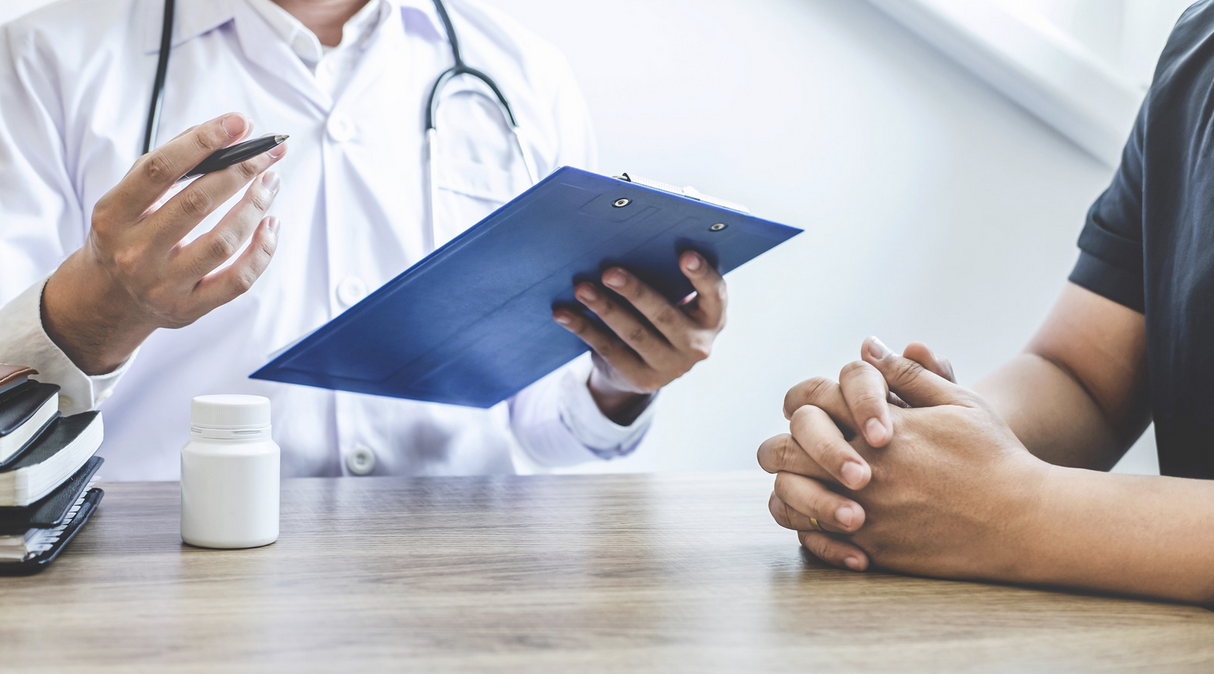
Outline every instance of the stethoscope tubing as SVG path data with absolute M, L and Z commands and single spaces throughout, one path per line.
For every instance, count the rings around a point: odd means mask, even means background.
M 163 92 L 165 84 L 170 51 L 175 10 L 175 0 L 165 0 L 158 60 L 150 103 L 142 154 L 146 154 L 151 150 L 152 144 L 158 134 L 160 118 L 163 106 Z
M 522 137 L 522 132 L 509 101 L 493 79 L 481 71 L 468 66 L 463 60 L 456 31 L 442 0 L 432 1 L 448 36 L 454 65 L 441 74 L 432 86 L 426 108 L 425 130 L 427 150 L 429 193 L 429 220 L 425 244 L 427 252 L 435 248 L 435 217 L 438 193 L 435 170 L 438 138 L 437 127 L 438 111 L 446 85 L 455 77 L 468 76 L 477 79 L 489 88 L 513 137 L 531 184 L 538 183 L 538 173 Z M 143 154 L 149 152 L 158 134 L 164 96 L 164 90 L 171 48 L 172 32 L 176 0 L 165 0 L 160 47 L 143 146 Z

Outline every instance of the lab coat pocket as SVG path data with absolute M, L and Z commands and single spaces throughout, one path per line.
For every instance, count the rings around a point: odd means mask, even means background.
M 435 246 L 439 247 L 481 220 L 525 190 L 529 185 L 525 174 L 520 175 L 511 169 L 471 161 L 442 158 L 435 169 L 436 201 L 434 213 Z

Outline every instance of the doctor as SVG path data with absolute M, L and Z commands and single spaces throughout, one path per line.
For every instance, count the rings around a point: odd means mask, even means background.
M 597 352 L 486 411 L 259 382 L 247 378 L 271 353 L 316 328 L 523 190 L 560 165 L 594 167 L 595 149 L 585 106 L 562 55 L 497 11 L 469 2 L 451 3 L 448 27 L 440 4 L 425 0 L 177 0 L 161 112 L 151 147 L 158 147 L 208 117 L 173 146 L 192 157 L 250 136 L 254 118 L 260 131 L 291 134 L 290 159 L 265 172 L 278 155 L 199 180 L 156 211 L 121 192 L 102 198 L 125 174 L 135 193 L 161 195 L 181 166 L 140 156 L 166 7 L 164 0 L 63 0 L 2 28 L 0 44 L 0 361 L 33 365 L 62 387 L 68 414 L 105 404 L 107 477 L 118 479 L 174 479 L 192 396 L 216 392 L 261 394 L 271 398 L 285 475 L 508 473 L 523 465 L 559 466 L 629 454 L 651 423 L 653 393 L 704 359 L 725 318 L 725 284 L 698 254 L 684 253 L 681 268 L 699 291 L 694 301 L 675 308 L 624 270 L 608 269 L 599 283 L 581 283 L 575 295 L 611 329 L 603 329 L 577 312 L 557 311 L 552 318 L 581 337 Z M 431 199 L 423 119 L 431 87 L 454 60 L 456 43 L 464 61 L 494 77 L 522 131 L 517 140 L 490 88 L 467 76 L 451 79 L 440 96 Z M 274 218 L 257 221 L 276 192 Z M 235 189 L 255 176 L 244 198 Z

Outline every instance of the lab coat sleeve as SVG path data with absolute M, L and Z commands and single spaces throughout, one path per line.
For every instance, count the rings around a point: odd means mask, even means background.
M 60 411 L 67 416 L 92 409 L 109 397 L 117 383 L 127 371 L 134 359 L 134 355 L 114 372 L 98 376 L 89 376 L 79 369 L 47 335 L 42 324 L 40 307 L 44 281 L 32 285 L 12 301 L 0 308 L 0 326 L 4 327 L 0 340 L 0 362 L 31 366 L 39 372 L 35 379 L 60 386 Z
M 587 382 L 593 365 L 587 354 L 529 387 L 510 400 L 511 421 L 514 433 L 529 460 L 543 467 L 566 467 L 595 459 L 608 460 L 629 455 L 635 450 L 651 425 L 655 413 L 654 396 L 650 398 L 646 408 L 629 427 L 616 424 L 602 414 L 590 393 Z
M 106 397 L 133 359 L 113 373 L 98 377 L 88 377 L 48 338 L 41 321 L 41 295 L 47 277 L 68 255 L 82 245 L 87 226 L 68 165 L 62 114 L 63 106 L 53 69 L 40 62 L 36 35 L 15 23 L 0 28 L 0 135 L 0 331 L 0 362 L 30 366 L 40 371 L 37 379 L 61 386 L 61 408 L 68 414 L 91 409 Z
M 588 383 L 592 365 L 591 357 L 586 355 L 522 391 L 510 401 L 511 422 L 514 433 L 528 459 L 542 467 L 563 467 L 596 459 L 608 460 L 628 455 L 634 451 L 651 425 L 655 408 L 652 397 L 643 413 L 629 426 L 618 425 L 602 414 L 590 393 Z M 558 152 L 546 171 L 565 166 L 597 170 L 597 146 L 586 105 L 570 68 L 554 47 L 546 62 L 552 69 L 549 80 L 558 83 L 553 100 L 553 116 Z

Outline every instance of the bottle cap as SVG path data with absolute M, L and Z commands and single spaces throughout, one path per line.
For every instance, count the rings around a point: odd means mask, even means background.
M 252 429 L 268 428 L 271 422 L 271 411 L 270 402 L 266 397 L 250 395 L 205 395 L 193 398 L 191 409 L 191 425 L 198 428 L 231 430 Z

